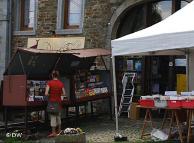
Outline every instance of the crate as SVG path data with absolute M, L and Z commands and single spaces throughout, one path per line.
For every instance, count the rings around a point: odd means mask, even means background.
M 166 100 L 162 100 L 154 99 L 154 103 L 155 107 L 159 108 L 163 108 L 167 107 L 167 101 Z
M 192 92 L 181 92 L 181 95 L 184 96 L 191 96 L 192 94 Z
M 168 100 L 167 103 L 168 107 L 171 108 L 180 108 L 182 105 L 180 100 Z
M 194 100 L 183 100 L 182 102 L 181 100 L 182 107 L 189 108 L 194 108 Z
M 177 91 L 165 91 L 165 95 L 168 96 L 177 96 Z
M 150 99 L 140 99 L 139 102 L 140 105 L 146 107 L 154 107 L 154 100 Z

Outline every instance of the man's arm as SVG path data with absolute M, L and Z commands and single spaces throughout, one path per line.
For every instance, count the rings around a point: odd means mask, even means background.
M 46 84 L 45 95 L 48 96 L 49 95 L 49 91 L 50 87 L 47 85 Z

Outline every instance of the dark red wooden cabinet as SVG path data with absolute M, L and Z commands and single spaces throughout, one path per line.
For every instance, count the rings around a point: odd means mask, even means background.
M 26 75 L 6 75 L 4 76 L 3 91 L 3 105 L 6 106 L 26 106 L 27 104 L 26 95 L 26 91 L 27 79 Z

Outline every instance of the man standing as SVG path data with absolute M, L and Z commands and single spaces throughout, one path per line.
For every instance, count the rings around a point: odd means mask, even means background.
M 50 124 L 52 128 L 52 133 L 47 137 L 52 137 L 57 136 L 57 133 L 60 133 L 61 129 L 61 118 L 62 102 L 61 97 L 62 95 L 65 96 L 65 92 L 64 85 L 59 79 L 59 72 L 55 70 L 54 70 L 51 75 L 52 76 L 52 80 L 50 80 L 47 84 L 45 92 L 46 97 L 47 96 L 49 96 L 48 100 L 48 104 L 51 103 L 53 103 L 58 104 L 59 108 L 58 107 L 58 112 L 53 114 L 54 113 L 49 113 L 50 115 Z

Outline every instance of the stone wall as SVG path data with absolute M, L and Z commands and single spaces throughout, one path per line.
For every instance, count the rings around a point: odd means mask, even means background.
M 104 48 L 105 46 L 107 31 L 107 27 L 110 19 L 111 13 L 111 9 L 109 1 L 105 0 L 88 0 L 88 3 L 87 1 L 85 9 L 84 28 L 84 34 L 86 38 L 86 48 Z
M 114 7 L 115 7 L 121 4 L 123 0 L 85 0 L 84 21 L 83 29 L 83 33 L 78 35 L 56 35 L 60 37 L 73 36 L 85 36 L 86 39 L 85 44 L 85 48 L 102 48 L 107 47 L 106 44 L 107 32 L 108 28 L 108 24 L 111 18 L 113 11 Z M 12 48 L 19 47 L 26 47 L 27 45 L 27 38 L 30 37 L 49 37 L 53 36 L 49 32 L 50 30 L 54 31 L 56 29 L 57 11 L 57 0 L 38 0 L 38 9 L 37 26 L 36 35 L 32 36 L 13 36 L 12 43 Z
M 57 8 L 57 0 L 39 0 L 38 5 L 38 10 L 37 27 L 37 32 L 36 36 L 39 37 L 47 37 L 51 36 L 49 32 L 50 30 L 54 31 L 56 27 Z

